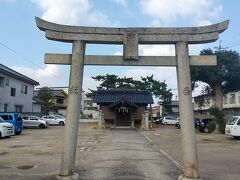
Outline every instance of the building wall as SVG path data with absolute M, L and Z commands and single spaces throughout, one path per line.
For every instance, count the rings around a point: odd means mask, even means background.
M 101 110 L 103 111 L 104 115 L 104 119 L 115 119 L 116 114 L 114 110 L 112 110 L 107 106 L 101 106 Z M 143 106 L 141 107 L 139 107 L 135 110 L 131 111 L 131 119 L 134 120 L 140 120 L 142 119 L 142 115 L 145 110 L 145 107 Z
M 240 91 L 236 91 L 238 92 L 230 92 L 224 95 L 223 100 L 223 109 L 227 112 L 234 112 L 234 114 L 239 113 L 240 113 Z M 201 110 L 206 111 L 210 109 L 210 107 L 215 106 L 215 98 L 213 97 L 205 97 L 204 100 L 205 98 L 204 106 L 200 108 L 195 102 L 194 105 L 194 110 L 197 111 Z
M 3 87 L 0 87 L 0 111 L 3 112 L 4 110 L 4 104 L 7 104 L 7 111 L 10 112 L 14 112 L 15 110 L 15 106 L 22 106 L 22 112 L 32 112 L 33 92 L 34 86 L 25 82 L 7 75 L 0 73 L 0 77 L 4 77 L 4 82 Z M 27 86 L 27 94 L 21 91 L 23 85 L 26 86 Z M 11 96 L 11 88 L 15 88 L 16 89 L 15 94 L 15 96 Z M 8 79 L 9 83 L 7 86 L 6 83 Z
M 60 93 L 56 96 L 54 97 L 53 102 L 57 107 L 65 107 L 66 109 L 67 103 L 67 98 L 66 93 L 65 95 L 62 91 L 62 93 Z M 63 100 L 63 102 L 62 103 L 58 103 L 57 100 L 59 98 Z
M 110 106 L 101 106 L 101 109 L 104 115 L 104 119 L 115 119 L 115 111 L 112 110 L 108 107 Z
M 36 113 L 40 113 L 41 111 L 41 104 L 33 104 L 33 111 L 32 112 Z
M 143 105 L 142 107 L 138 107 L 135 111 L 132 111 L 131 118 L 133 120 L 141 120 L 142 119 L 142 115 L 145 110 L 145 108 Z

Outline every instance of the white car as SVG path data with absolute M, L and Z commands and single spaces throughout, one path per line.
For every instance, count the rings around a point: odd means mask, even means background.
M 11 123 L 5 122 L 0 116 L 0 138 L 12 136 L 14 135 L 14 127 Z
M 23 127 L 36 127 L 43 128 L 47 128 L 49 123 L 43 120 L 36 116 L 22 116 L 23 123 Z
M 236 139 L 240 139 L 240 116 L 234 116 L 228 120 L 226 124 L 225 130 L 225 134 L 232 136 Z
M 65 122 L 65 117 L 64 117 L 60 115 L 51 115 L 59 119 L 64 119 Z
M 48 115 L 46 116 L 42 116 L 41 119 L 47 122 L 51 125 L 59 125 L 64 126 L 65 124 L 65 119 L 55 117 L 54 115 Z
M 167 125 L 167 124 L 171 125 L 175 125 L 178 121 L 179 123 L 179 118 L 171 116 L 165 116 L 164 118 L 163 116 L 162 123 L 162 124 Z

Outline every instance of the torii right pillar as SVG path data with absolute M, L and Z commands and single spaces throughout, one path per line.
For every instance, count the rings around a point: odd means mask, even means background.
M 188 46 L 187 42 L 177 42 L 176 45 L 177 72 L 178 87 L 178 91 L 179 99 L 181 130 L 182 152 L 183 161 L 184 169 L 184 174 L 179 177 L 179 180 L 188 179 L 200 179 L 199 177 L 197 160 L 196 139 L 194 124 L 193 119 L 193 112 L 191 87 L 190 68 Z

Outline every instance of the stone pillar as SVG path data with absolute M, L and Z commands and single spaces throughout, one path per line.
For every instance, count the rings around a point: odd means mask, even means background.
M 98 127 L 99 129 L 104 128 L 103 125 L 104 127 L 103 122 L 104 118 L 103 120 L 103 114 L 102 110 L 99 110 L 98 123 Z
M 187 179 L 199 179 L 198 166 L 197 159 L 196 140 L 195 129 L 193 119 L 193 107 L 191 89 L 191 81 L 190 72 L 189 57 L 188 46 L 187 42 L 177 42 L 176 45 L 177 72 L 179 102 L 180 108 L 181 137 L 182 145 L 182 153 L 184 170 L 184 174 L 179 177 L 180 180 Z
M 61 167 L 59 178 L 64 180 L 69 179 L 73 179 L 77 178 L 78 175 L 74 172 L 76 150 L 78 133 L 79 119 L 79 114 L 82 95 L 82 84 L 84 64 L 84 60 L 85 46 L 84 42 L 80 41 L 75 41 L 73 42 L 72 53 L 71 64 L 69 84 L 68 101 L 67 108 L 66 121 L 64 141 L 62 158 Z
M 143 115 L 143 119 L 144 127 L 143 125 L 144 130 L 149 130 L 149 111 L 144 111 Z

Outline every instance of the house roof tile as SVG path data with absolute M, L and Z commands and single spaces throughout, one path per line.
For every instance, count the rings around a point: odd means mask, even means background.
M 127 100 L 132 103 L 139 104 L 153 104 L 153 99 L 151 93 L 148 91 L 142 91 L 124 90 L 98 90 L 95 96 L 94 101 L 99 104 L 104 103 L 113 103 L 118 101 L 123 98 Z

